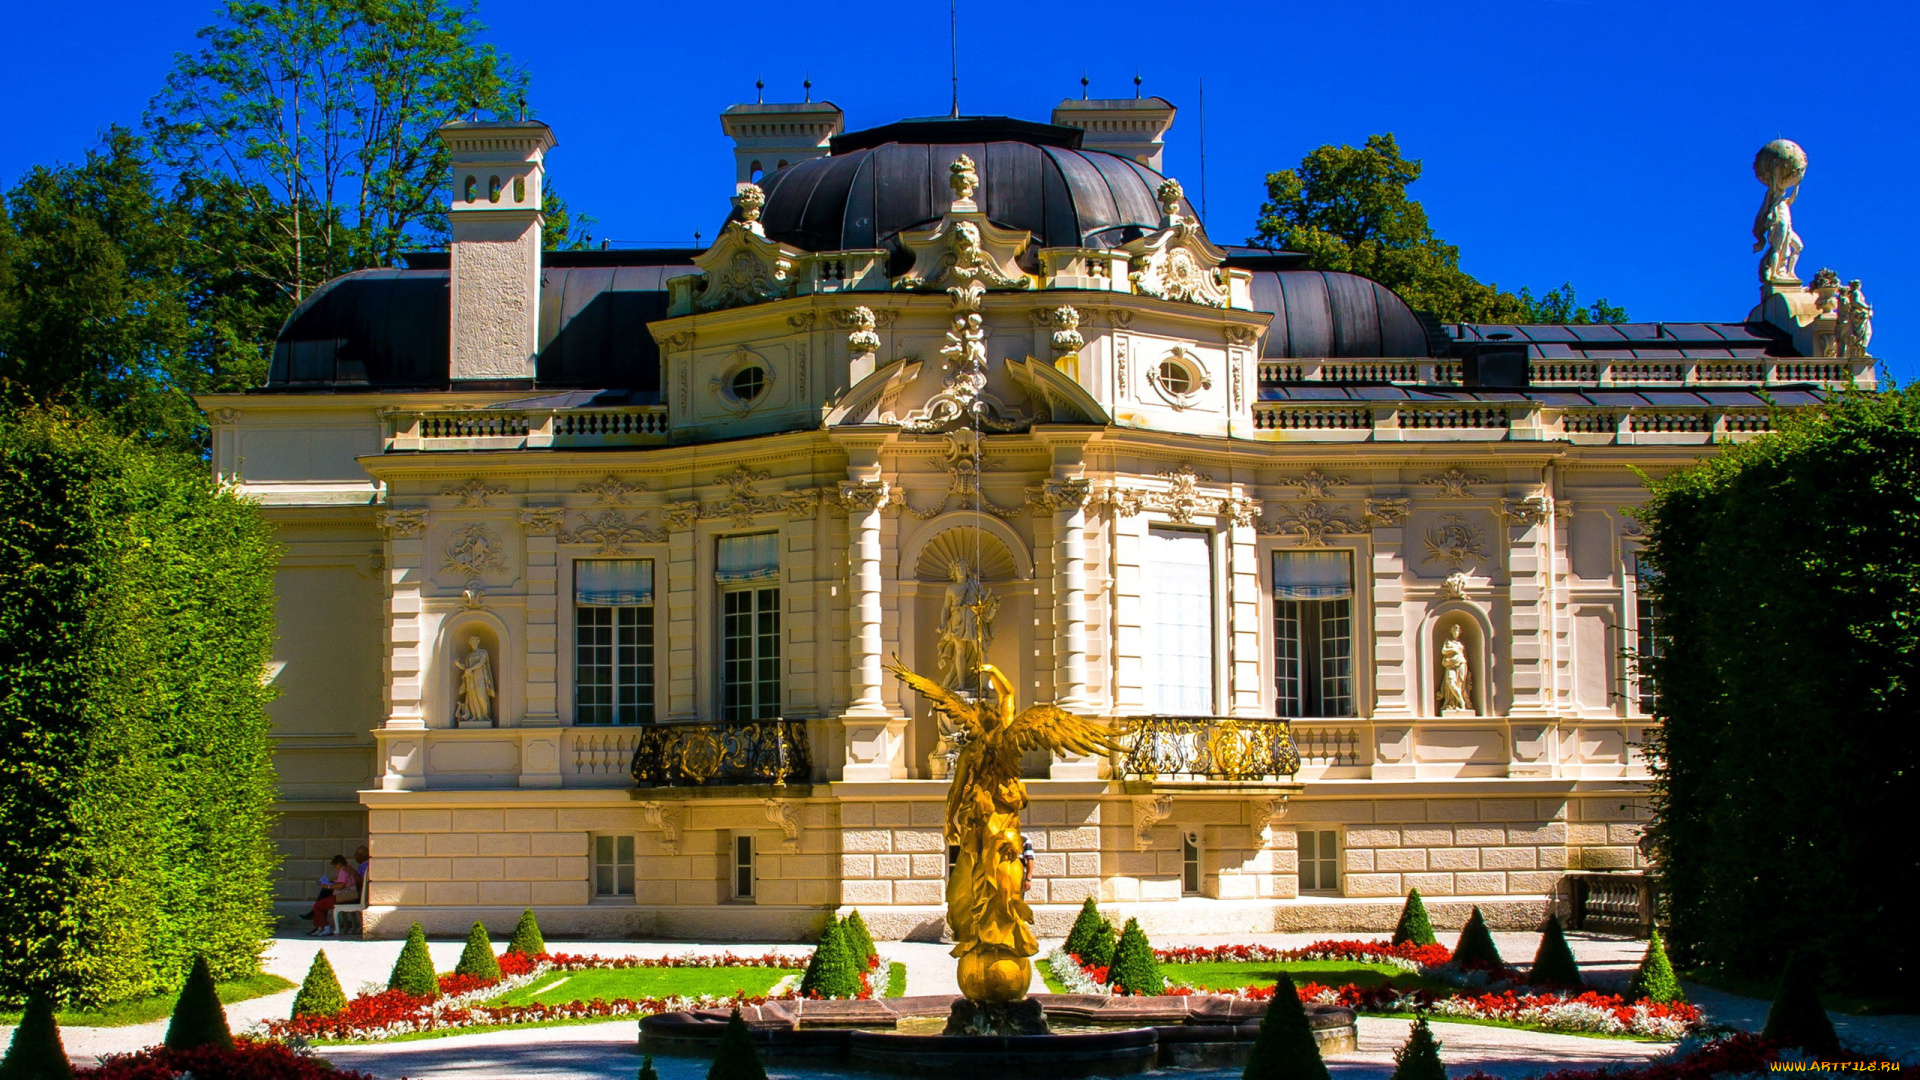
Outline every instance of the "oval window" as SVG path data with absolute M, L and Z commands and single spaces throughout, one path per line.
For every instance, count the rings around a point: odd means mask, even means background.
M 730 390 L 735 399 L 742 402 L 749 402 L 757 398 L 765 390 L 766 378 L 764 370 L 756 365 L 743 369 L 735 374 L 730 383 Z
M 1172 360 L 1166 360 L 1159 366 L 1158 374 L 1160 383 L 1165 392 L 1172 395 L 1184 395 L 1193 391 L 1194 381 L 1192 374 L 1184 365 Z

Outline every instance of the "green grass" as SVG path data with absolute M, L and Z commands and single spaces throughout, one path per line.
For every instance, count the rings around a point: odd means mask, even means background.
M 904 996 L 906 981 L 906 969 L 904 964 L 900 962 L 891 962 L 888 967 L 884 992 L 881 996 L 885 998 L 896 998 Z
M 152 1022 L 170 1017 L 177 999 L 177 992 L 113 1003 L 96 1009 L 64 1010 L 57 1013 L 57 1022 L 63 1027 L 118 1027 Z M 217 983 L 218 996 L 222 1003 L 230 1004 L 293 989 L 297 984 L 267 973 Z M 16 1025 L 22 1017 L 18 1011 L 0 1011 L 0 1024 Z
M 766 994 L 780 979 L 795 973 L 795 969 L 746 967 L 678 968 L 642 968 L 597 969 L 574 972 L 552 972 L 528 986 L 486 1002 L 490 1005 L 563 1004 L 577 1001 L 656 998 L 675 996 Z
M 1049 961 L 1039 960 L 1035 966 L 1049 992 L 1056 993 L 1067 993 L 1066 987 L 1056 978 Z
M 1176 984 L 1211 990 L 1221 990 L 1274 983 L 1283 970 L 1298 984 L 1313 982 L 1332 987 L 1351 985 L 1370 987 L 1390 984 L 1399 990 L 1422 989 L 1443 993 L 1451 990 L 1446 984 L 1385 964 L 1371 964 L 1346 961 L 1236 962 L 1232 960 L 1194 963 L 1162 963 L 1161 972 Z
M 1427 1013 L 1427 1020 L 1434 1024 L 1448 1023 L 1534 1031 L 1559 1035 L 1637 1042 L 1664 1043 L 1670 1041 L 1625 1033 L 1574 1031 L 1531 1024 L 1524 1024 L 1486 1018 L 1447 1016 Z M 1361 1010 L 1358 1015 L 1398 1019 L 1411 1019 L 1412 1014 L 1404 1013 L 1373 1012 Z

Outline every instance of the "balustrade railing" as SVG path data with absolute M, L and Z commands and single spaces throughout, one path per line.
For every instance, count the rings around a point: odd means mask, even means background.
M 1564 876 L 1560 887 L 1568 890 L 1569 914 L 1568 929 L 1622 932 L 1645 936 L 1654 924 L 1655 908 L 1652 880 L 1646 874 L 1581 872 L 1575 871 Z
M 604 408 L 519 410 L 453 409 L 422 411 L 394 411 L 387 415 L 386 448 L 390 451 L 422 451 L 482 449 L 559 448 L 657 444 L 665 442 L 669 431 L 669 414 L 665 404 L 651 404 Z
M 1123 750 L 1118 760 L 1122 773 L 1129 780 L 1213 781 L 1240 782 L 1289 781 L 1299 770 L 1302 761 L 1292 739 L 1289 722 L 1281 719 L 1151 716 L 1116 721 Z
M 683 723 L 662 723 L 636 728 L 637 742 L 631 758 L 630 773 L 636 785 L 660 787 L 774 785 L 807 782 L 812 772 L 805 725 L 803 721 L 775 719 L 759 721 Z
M 1363 739 L 1359 728 L 1352 726 L 1329 725 L 1321 722 L 1295 721 L 1291 724 L 1291 733 L 1303 764 L 1309 766 L 1337 767 L 1342 766 L 1358 766 L 1364 763 L 1362 752 Z

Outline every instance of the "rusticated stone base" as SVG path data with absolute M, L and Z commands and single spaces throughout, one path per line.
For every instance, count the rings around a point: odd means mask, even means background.
M 1009 1002 L 975 1002 L 963 997 L 954 1000 L 944 1035 L 960 1035 L 1022 1036 L 1050 1034 L 1050 1030 L 1041 1003 L 1031 997 Z

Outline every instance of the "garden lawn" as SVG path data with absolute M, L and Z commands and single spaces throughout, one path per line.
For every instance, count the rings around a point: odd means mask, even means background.
M 677 996 L 767 994 L 778 981 L 800 970 L 762 967 L 698 967 L 676 968 L 644 967 L 615 969 L 594 969 L 572 972 L 550 972 L 531 985 L 486 1002 L 490 1005 L 562 1004 L 578 1001 L 659 998 Z
M 55 1018 L 60 1026 L 114 1027 L 148 1023 L 171 1016 L 178 996 L 176 992 L 112 1003 L 95 1009 L 58 1011 Z M 222 1004 L 231 1004 L 292 989 L 296 984 L 278 976 L 265 973 L 216 983 L 217 994 Z M 18 1011 L 0 1010 L 0 1024 L 17 1025 L 22 1017 Z
M 1348 984 L 1365 987 L 1389 984 L 1400 990 L 1423 989 L 1444 994 L 1453 992 L 1446 984 L 1387 964 L 1370 964 L 1347 960 L 1317 960 L 1313 961 L 1215 961 L 1195 963 L 1161 963 L 1160 972 L 1175 984 L 1208 990 L 1225 990 L 1239 987 L 1272 985 L 1282 970 L 1290 975 L 1296 984 L 1314 983 L 1337 988 Z

